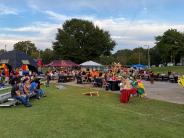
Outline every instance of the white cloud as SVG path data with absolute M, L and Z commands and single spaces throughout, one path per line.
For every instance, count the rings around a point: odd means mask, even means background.
M 49 16 L 51 16 L 49 17 L 57 20 L 59 20 L 63 21 L 69 18 L 65 15 L 59 14 L 52 11 L 47 11 L 45 13 Z
M 135 48 L 135 47 L 147 45 L 154 46 L 154 41 L 155 43 L 154 37 L 158 35 L 162 35 L 166 30 L 173 28 L 177 29 L 179 31 L 183 32 L 184 30 L 184 25 L 182 24 L 176 24 L 164 23 L 160 23 L 154 22 L 156 23 L 145 21 L 134 21 L 132 22 L 128 20 L 117 21 L 116 19 L 108 19 L 100 20 L 98 19 L 94 21 L 96 25 L 97 25 L 104 29 L 109 31 L 112 36 L 116 41 L 118 45 L 118 48 L 115 49 L 128 48 Z
M 8 7 L 4 5 L 0 4 L 0 15 L 7 15 L 11 14 L 14 15 L 18 15 L 18 10 L 17 10 L 13 8 Z
M 89 16 L 85 15 L 75 16 L 68 16 L 61 14 L 51 11 L 47 10 L 48 11 L 43 12 L 49 16 L 49 18 L 50 18 L 57 21 L 61 22 L 65 22 L 63 21 L 71 19 L 73 18 L 77 18 L 89 20 L 94 20 L 95 18 L 96 17 L 91 15 Z M 121 20 L 123 19 L 121 18 L 120 18 Z
M 118 18 L 100 19 L 99 19 L 94 16 L 69 16 L 56 13 L 52 11 L 46 11 L 45 13 L 51 17 L 55 23 L 36 22 L 28 26 L 26 26 L 19 28 L 8 28 L 0 29 L 5 32 L 9 32 L 5 34 L 3 38 L 2 34 L 0 37 L 0 42 L 5 44 L 12 45 L 16 42 L 20 41 L 29 40 L 33 41 L 39 49 L 50 48 L 57 32 L 57 28 L 63 27 L 61 25 L 64 21 L 68 19 L 75 18 L 86 19 L 94 22 L 94 24 L 105 30 L 109 31 L 113 39 L 117 42 L 117 47 L 114 49 L 117 50 L 125 48 L 129 48 L 131 49 L 136 47 L 141 46 L 147 45 L 154 46 L 154 41 L 155 43 L 154 37 L 158 35 L 162 35 L 162 33 L 171 28 L 174 28 L 182 32 L 184 31 L 184 25 L 182 24 L 161 23 L 157 22 L 147 21 L 131 21 L 127 19 L 122 17 Z M 26 33 L 23 35 L 11 35 L 11 33 L 14 34 L 17 32 L 21 32 Z M 31 32 L 36 33 L 36 35 L 29 36 L 25 36 L 25 34 Z M 9 48 L 11 49 L 10 45 Z
M 14 44 L 20 41 L 24 41 L 29 40 L 36 44 L 36 46 L 40 49 L 51 48 L 52 44 L 53 40 L 54 41 L 57 30 L 60 26 L 59 24 L 53 24 L 38 22 L 37 22 L 33 24 L 32 25 L 18 28 L 8 28 L 0 29 L 6 32 L 7 30 L 9 33 L 0 34 L 0 45 L 5 45 L 6 43 L 8 51 L 9 50 L 12 50 Z M 26 33 L 31 33 L 29 32 L 34 33 L 37 35 L 26 35 Z M 16 32 L 19 33 L 23 32 L 23 34 L 16 34 Z M 1 50 L 1 46 L 0 48 Z M 4 48 L 3 46 L 2 48 Z

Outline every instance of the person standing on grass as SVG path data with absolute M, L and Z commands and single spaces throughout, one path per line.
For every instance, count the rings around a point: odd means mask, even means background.
M 51 81 L 51 76 L 49 72 L 47 70 L 46 77 L 46 81 L 47 79 L 46 83 L 46 87 L 49 87 L 50 79 Z
M 153 84 L 154 82 L 154 74 L 152 70 L 149 75 L 150 75 L 150 83 Z

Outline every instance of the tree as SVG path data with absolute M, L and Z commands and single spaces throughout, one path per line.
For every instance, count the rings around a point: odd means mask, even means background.
M 114 63 L 115 59 L 113 55 L 107 56 L 105 56 L 101 55 L 103 56 L 99 56 L 101 57 L 96 61 L 104 65 L 112 65 Z
M 143 49 L 141 46 L 140 48 L 136 48 L 132 50 L 126 49 L 117 51 L 113 56 L 115 57 L 115 62 L 119 62 L 123 65 L 127 65 L 138 64 L 140 61 L 140 64 L 148 64 L 147 55 L 147 49 Z
M 126 49 L 122 49 L 124 50 L 119 50 L 113 55 L 115 59 L 115 62 L 119 62 L 123 65 L 128 65 L 129 61 L 129 58 L 132 53 L 132 50 Z
M 152 48 L 150 48 L 150 55 L 151 59 L 150 57 L 151 63 L 152 65 L 156 65 L 157 66 L 162 63 L 165 63 L 163 62 L 162 61 L 158 48 L 156 46 Z
M 39 53 L 35 45 L 35 44 L 30 41 L 19 41 L 18 43 L 14 44 L 14 50 L 17 50 L 22 51 L 35 58 L 37 58 L 39 54 Z
M 156 48 L 158 48 L 163 63 L 173 62 L 173 63 L 177 62 L 176 59 L 180 59 L 177 57 L 182 55 L 183 53 L 184 55 L 184 34 L 179 32 L 175 29 L 171 29 L 167 30 L 162 36 L 157 36 L 155 37 L 156 43 Z
M 53 50 L 46 48 L 48 49 L 43 50 L 45 51 L 40 51 L 42 60 L 44 64 L 48 64 L 49 63 L 54 59 L 54 55 Z
M 58 33 L 56 35 L 56 40 L 53 44 L 53 49 L 56 56 L 57 54 L 57 58 L 65 59 L 69 59 L 74 61 L 78 63 L 89 60 L 97 60 L 101 55 L 107 56 L 111 55 L 111 52 L 115 46 L 115 41 L 112 40 L 109 33 L 108 32 L 101 29 L 93 24 L 93 23 L 86 20 L 74 19 L 70 19 L 72 20 L 67 20 L 63 25 L 63 29 L 58 29 Z
M 3 52 L 7 52 L 3 49 L 0 49 L 0 54 L 5 53 Z

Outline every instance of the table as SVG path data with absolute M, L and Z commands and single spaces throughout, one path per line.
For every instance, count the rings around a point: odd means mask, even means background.
M 60 75 L 58 79 L 58 82 L 63 82 L 63 83 L 72 81 L 74 77 L 69 75 L 68 76 L 64 76 Z
M 119 83 L 121 83 L 121 81 L 119 80 L 110 80 L 108 81 L 110 89 L 110 90 L 115 91 L 119 91 L 120 89 Z

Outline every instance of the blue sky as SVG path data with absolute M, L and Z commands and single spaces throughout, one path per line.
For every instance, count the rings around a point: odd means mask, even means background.
M 184 30 L 184 18 L 182 17 L 184 13 L 184 7 L 183 9 L 184 1 L 182 0 L 66 0 L 0 0 L 0 49 L 4 48 L 4 45 L 6 45 L 8 50 L 13 49 L 13 44 L 20 41 L 30 40 L 35 43 L 39 50 L 40 49 L 51 48 L 57 31 L 57 28 L 61 28 L 63 23 L 67 20 L 73 18 L 77 18 L 90 20 L 96 25 L 105 30 L 109 31 L 112 37 L 117 43 L 117 45 L 114 51 L 127 48 L 130 49 L 141 46 L 147 45 L 154 46 L 154 37 L 158 35 L 162 35 L 163 32 L 171 28 L 175 28 L 182 33 Z

